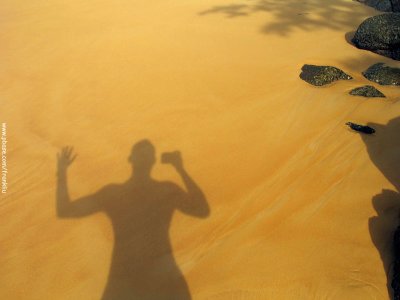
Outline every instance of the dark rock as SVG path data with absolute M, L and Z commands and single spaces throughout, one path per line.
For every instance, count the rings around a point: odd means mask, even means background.
M 377 63 L 368 68 L 367 70 L 362 73 L 364 77 L 371 81 L 375 82 L 381 85 L 400 85 L 400 68 L 396 68 L 387 66 L 386 67 L 384 63 Z
M 393 267 L 393 272 L 391 286 L 393 290 L 394 294 L 393 295 L 393 299 L 398 300 L 400 300 L 400 226 L 398 226 L 394 234 L 393 241 L 393 252 L 394 256 Z
M 400 13 L 389 13 L 370 17 L 360 24 L 352 40 L 352 41 L 357 48 L 368 50 L 376 53 L 396 60 L 400 60 Z
M 383 12 L 392 12 L 392 5 L 390 0 L 356 0 L 359 2 Z
M 392 11 L 395 12 L 400 12 L 400 0 L 391 0 L 392 6 Z
M 369 85 L 365 85 L 365 86 L 355 88 L 349 92 L 350 95 L 368 97 L 384 97 L 386 96 L 374 87 Z
M 361 132 L 367 134 L 371 134 L 375 133 L 375 129 L 374 129 L 371 127 L 350 122 L 347 122 L 346 125 L 347 125 L 352 129 L 356 131 Z
M 331 83 L 340 79 L 347 80 L 353 79 L 348 75 L 341 70 L 335 67 L 329 66 L 323 66 L 309 65 L 307 64 L 302 67 L 302 71 L 300 75 L 300 78 L 309 83 L 316 86 L 322 86 Z

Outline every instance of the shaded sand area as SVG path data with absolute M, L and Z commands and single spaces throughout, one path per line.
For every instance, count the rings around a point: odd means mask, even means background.
M 394 87 L 379 87 L 388 99 L 365 99 L 348 95 L 350 89 L 369 83 L 360 73 L 372 64 L 381 61 L 396 66 L 394 61 L 354 48 L 345 39 L 362 20 L 378 12 L 350 0 L 306 1 L 236 1 L 214 0 L 120 1 L 3 0 L 0 15 L 0 121 L 7 123 L 8 192 L 0 197 L 0 299 L 370 299 L 388 299 L 386 269 L 390 260 L 388 242 L 395 227 L 399 197 L 397 193 L 400 142 L 399 89 Z M 68 169 L 68 189 L 72 200 L 90 195 L 102 204 L 84 203 L 78 210 L 56 206 L 57 167 L 56 154 L 66 145 L 73 146 L 77 157 Z M 335 65 L 353 76 L 355 80 L 338 82 L 326 87 L 316 88 L 299 79 L 300 68 L 305 64 Z M 132 159 L 131 146 L 144 139 L 155 148 L 156 160 L 150 182 L 130 181 L 132 162 L 145 167 L 151 166 L 151 145 Z M 345 121 L 378 124 L 376 136 L 361 136 L 345 127 Z M 160 162 L 161 153 L 177 150 L 181 152 L 184 170 Z M 185 204 L 196 198 L 200 208 Z

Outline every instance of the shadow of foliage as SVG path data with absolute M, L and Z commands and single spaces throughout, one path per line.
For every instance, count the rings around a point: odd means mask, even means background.
M 233 4 L 221 6 L 215 6 L 198 14 L 203 16 L 217 13 L 226 15 L 229 18 L 242 17 L 264 12 L 273 15 L 273 19 L 263 26 L 261 31 L 266 34 L 278 34 L 284 36 L 289 34 L 296 29 L 307 31 L 322 29 L 326 28 L 341 31 L 354 28 L 354 22 L 361 23 L 366 17 L 368 8 L 363 7 L 363 5 L 357 2 L 343 0 L 331 1 L 333 0 L 323 1 L 312 0 L 306 1 L 300 1 L 290 0 L 286 1 L 266 0 L 255 0 L 247 2 L 250 4 Z

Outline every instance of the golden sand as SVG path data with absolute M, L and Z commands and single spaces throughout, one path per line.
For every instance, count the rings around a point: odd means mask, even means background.
M 116 240 L 111 218 L 100 211 L 84 217 L 58 217 L 56 209 L 56 155 L 64 145 L 72 145 L 78 156 L 68 170 L 68 184 L 72 200 L 91 194 L 112 183 L 123 183 L 131 176 L 128 158 L 133 144 L 147 138 L 156 148 L 157 160 L 152 175 L 155 180 L 172 182 L 184 189 L 184 182 L 172 166 L 160 163 L 161 152 L 178 150 L 182 153 L 185 168 L 204 194 L 211 213 L 198 217 L 176 210 L 162 237 L 169 239 L 173 252 L 159 254 L 151 264 L 157 263 L 156 271 L 172 278 L 181 272 L 181 284 L 171 285 L 165 294 L 145 263 L 130 278 L 119 278 L 126 285 L 149 288 L 149 296 L 158 293 L 157 299 L 184 299 L 184 284 L 193 299 L 388 299 L 387 280 L 379 249 L 387 260 L 390 232 L 396 227 L 396 215 L 388 207 L 397 205 L 398 195 L 381 189 L 397 191 L 392 167 L 400 147 L 396 125 L 384 126 L 400 114 L 398 87 L 378 87 L 389 99 L 365 99 L 348 95 L 352 88 L 369 83 L 360 73 L 375 62 L 397 63 L 372 53 L 356 49 L 346 39 L 362 20 L 378 12 L 349 0 L 266 1 L 222 0 L 113 1 L 3 0 L 0 15 L 0 121 L 7 123 L 8 191 L 0 200 L 0 299 L 100 299 L 107 285 Z M 355 80 L 339 82 L 317 89 L 299 79 L 300 68 L 305 64 L 334 65 L 353 76 Z M 362 137 L 345 127 L 345 121 L 380 124 L 375 137 Z M 134 265 L 147 253 L 131 234 L 125 234 L 126 242 L 132 242 L 126 265 Z M 145 215 L 132 214 L 144 220 L 159 219 L 157 205 Z M 127 299 L 146 299 L 143 295 L 126 294 Z M 127 207 L 119 207 L 122 219 Z M 379 214 L 374 207 L 373 199 L 378 202 Z M 169 269 L 169 261 L 177 264 Z

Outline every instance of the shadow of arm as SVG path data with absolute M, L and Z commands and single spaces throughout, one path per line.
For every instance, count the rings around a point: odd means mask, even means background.
M 94 195 L 82 198 L 72 202 L 69 195 L 67 181 L 67 172 L 68 168 L 73 162 L 77 156 L 73 151 L 73 147 L 62 147 L 61 151 L 57 155 L 57 177 L 56 200 L 56 213 L 59 218 L 67 218 L 82 217 L 91 214 L 100 210 L 99 199 L 99 192 Z
M 100 211 L 99 195 L 101 194 L 100 192 L 71 201 L 68 190 L 67 179 L 67 174 L 66 170 L 58 173 L 56 195 L 56 213 L 59 218 L 75 218 L 87 216 L 94 213 Z
M 178 208 L 183 212 L 190 215 L 202 218 L 208 217 L 210 213 L 210 209 L 205 196 L 201 189 L 199 187 L 189 175 L 183 167 L 181 168 L 177 168 L 177 171 L 181 177 L 187 191 L 185 195 L 178 205 Z

